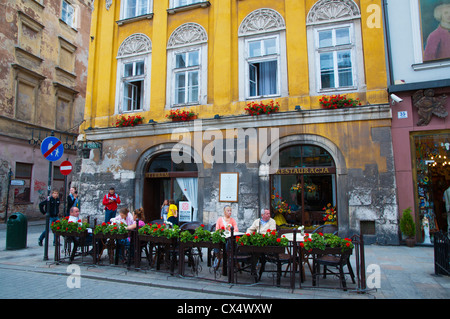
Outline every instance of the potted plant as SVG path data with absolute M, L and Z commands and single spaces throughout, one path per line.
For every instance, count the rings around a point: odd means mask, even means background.
M 123 127 L 132 126 L 132 127 L 143 123 L 143 117 L 139 116 L 141 115 L 133 116 L 127 116 L 121 115 L 118 119 L 114 124 L 115 127 Z
M 260 103 L 254 101 L 247 103 L 247 108 L 245 108 L 245 110 L 249 115 L 254 116 L 252 115 L 269 114 L 274 113 L 279 111 L 279 103 L 277 102 L 275 103 L 272 99 L 269 103 L 259 102 Z
M 415 237 L 416 227 L 411 214 L 411 207 L 407 207 L 409 208 L 404 209 L 402 213 L 402 216 L 400 220 L 400 229 L 403 234 L 407 238 L 405 239 L 407 247 L 413 247 L 415 244 Z
M 187 121 L 192 120 L 197 118 L 197 116 L 193 111 L 187 110 L 183 110 L 178 109 L 174 110 L 170 110 L 169 113 L 170 114 L 166 114 L 166 118 L 168 118 L 172 120 L 173 121 Z
M 351 107 L 361 106 L 361 102 L 357 99 L 347 98 L 346 95 L 342 95 L 338 94 L 338 95 L 327 96 L 323 96 L 319 101 L 322 108 L 327 109 L 352 108 Z

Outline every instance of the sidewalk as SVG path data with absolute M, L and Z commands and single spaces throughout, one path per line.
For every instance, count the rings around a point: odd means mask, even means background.
M 416 299 L 450 299 L 450 277 L 434 275 L 434 247 L 418 246 L 411 248 L 404 246 L 389 246 L 365 245 L 365 261 L 367 269 L 367 280 L 369 284 L 373 281 L 373 269 L 379 269 L 380 287 L 376 289 L 370 289 L 365 293 L 358 293 L 352 290 L 344 291 L 337 289 L 304 287 L 300 290 L 296 281 L 296 288 L 293 292 L 286 286 L 280 287 L 258 284 L 231 284 L 193 277 L 179 277 L 176 273 L 173 277 L 167 272 L 150 269 L 137 271 L 132 267 L 129 271 L 123 266 L 95 266 L 88 264 L 75 263 L 80 265 L 82 277 L 155 287 L 159 287 L 198 292 L 207 292 L 213 294 L 229 294 L 235 297 L 281 299 Z M 52 246 L 53 234 L 49 237 L 48 261 L 43 261 L 44 247 L 38 246 L 38 237 L 45 228 L 43 221 L 28 222 L 27 248 L 18 250 L 6 250 L 6 224 L 0 224 L 0 276 L 2 269 L 17 269 L 42 273 L 49 273 L 67 275 L 67 262 L 57 265 L 53 263 L 54 246 Z M 311 286 L 311 282 L 305 282 L 304 286 Z M 87 262 L 91 257 L 85 257 Z M 202 272 L 209 272 L 206 268 Z

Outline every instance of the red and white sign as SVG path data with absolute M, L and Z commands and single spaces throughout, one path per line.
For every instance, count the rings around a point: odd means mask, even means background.
M 62 175 L 69 175 L 71 173 L 73 168 L 71 162 L 67 161 L 63 161 L 60 166 L 60 171 Z

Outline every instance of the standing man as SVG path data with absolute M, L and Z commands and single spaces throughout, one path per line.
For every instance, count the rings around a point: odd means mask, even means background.
M 109 222 L 112 217 L 113 219 L 116 215 L 117 205 L 121 203 L 119 196 L 115 193 L 115 188 L 111 187 L 108 193 L 104 196 L 103 200 L 103 204 L 105 207 L 105 223 Z
M 47 213 L 46 208 L 47 210 L 47 202 L 49 202 L 49 223 L 50 225 L 57 220 L 58 220 L 59 208 L 60 203 L 59 194 L 58 190 L 53 190 L 51 196 L 49 197 L 45 200 L 39 203 L 39 209 L 41 213 L 45 215 Z M 46 230 L 44 230 L 40 236 L 39 239 L 39 243 L 38 241 L 39 246 L 43 246 L 43 241 L 46 234 Z M 55 235 L 54 237 L 53 246 L 55 243 Z

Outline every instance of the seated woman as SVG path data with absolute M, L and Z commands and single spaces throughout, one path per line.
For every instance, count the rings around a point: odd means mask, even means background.
M 216 230 L 221 229 L 225 229 L 225 231 L 230 231 L 231 226 L 234 228 L 234 232 L 239 232 L 238 227 L 236 222 L 234 218 L 231 217 L 232 211 L 232 210 L 231 206 L 227 205 L 226 205 L 223 212 L 224 216 L 218 218 L 216 222 Z
M 111 218 L 110 222 L 113 223 L 113 222 L 118 223 L 124 223 L 128 226 L 132 225 L 134 223 L 134 219 L 132 214 L 129 212 L 128 208 L 124 207 L 119 210 L 119 216 L 115 217 L 116 218 Z
M 133 219 L 133 223 L 128 226 L 127 227 L 128 230 L 132 230 L 136 229 L 136 221 L 138 218 L 139 222 L 139 227 L 143 227 L 145 225 L 144 218 L 144 211 L 142 207 L 140 208 L 135 210 L 134 212 Z

